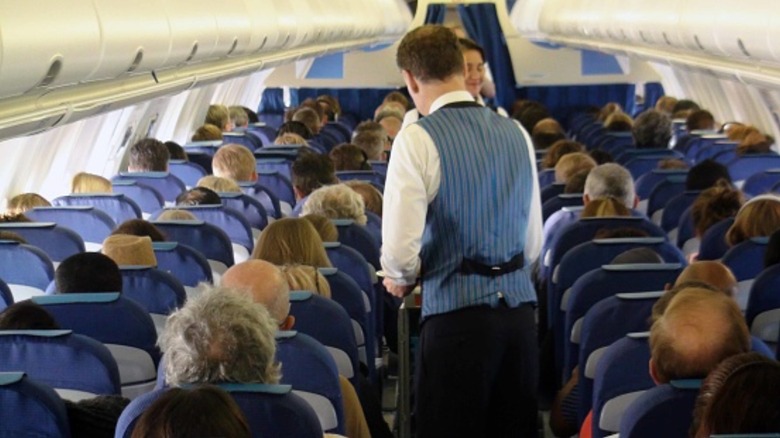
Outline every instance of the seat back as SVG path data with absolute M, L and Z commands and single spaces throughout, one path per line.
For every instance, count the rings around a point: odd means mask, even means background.
M 12 437 L 56 437 L 67 438 L 71 437 L 67 413 L 63 400 L 48 386 L 26 376 L 24 372 L 0 372 L 0 407 L 0 424 L 2 424 L 3 436 Z
M 305 334 L 293 331 L 277 332 L 276 339 L 277 344 L 276 359 L 282 364 L 282 378 L 281 383 L 292 385 L 296 394 L 306 400 L 316 413 L 324 431 L 333 433 L 344 434 L 345 428 L 342 396 L 339 382 L 338 371 L 334 360 L 322 344 Z
M 654 169 L 649 172 L 636 179 L 635 189 L 638 197 L 642 200 L 647 200 L 654 187 L 660 182 L 666 179 L 667 176 L 678 176 L 687 177 L 688 169 Z
M 261 141 L 254 136 L 248 135 L 244 132 L 238 131 L 231 132 L 223 132 L 223 144 L 238 144 L 244 146 L 250 150 L 250 151 L 254 151 L 262 146 Z
M 727 218 L 713 225 L 702 235 L 698 260 L 717 260 L 723 257 L 730 247 L 725 240 L 726 233 L 733 223 L 735 218 Z
M 63 196 L 56 198 L 52 201 L 52 205 L 57 206 L 91 206 L 109 215 L 116 225 L 120 224 L 125 221 L 142 217 L 142 211 L 139 205 L 131 199 L 120 193 L 103 193 L 101 194 L 74 194 Z
M 699 163 L 707 159 L 711 159 L 720 154 L 730 152 L 736 154 L 736 147 L 739 142 L 727 141 L 723 141 L 719 140 L 709 146 L 699 149 L 694 159 L 694 162 Z
M 226 383 L 217 385 L 228 392 L 235 400 L 247 420 L 252 437 L 273 438 L 297 437 L 306 438 L 322 438 L 322 431 L 316 414 L 305 401 L 293 393 L 290 385 L 238 384 L 230 384 Z M 133 400 L 124 410 L 118 421 L 115 437 L 120 438 L 127 438 L 131 436 L 137 420 L 150 405 L 163 394 L 166 389 L 159 389 Z
M 124 296 L 133 300 L 139 304 L 149 312 L 158 330 L 163 327 L 168 314 L 182 306 L 186 299 L 186 293 L 182 284 L 170 274 L 148 266 L 120 266 L 123 283 L 122 292 Z
M 249 222 L 241 213 L 237 211 L 222 205 L 204 205 L 184 206 L 180 205 L 172 208 L 188 211 L 204 222 L 212 224 L 225 232 L 231 241 L 246 248 L 250 254 L 254 248 L 254 240 Z M 151 216 L 150 220 L 156 220 L 164 210 L 160 210 Z
M 289 213 L 292 209 L 291 204 L 285 201 L 287 211 L 283 211 L 283 209 L 280 198 L 270 189 L 259 183 L 255 182 L 241 182 L 239 185 L 243 193 L 247 195 L 261 204 L 265 210 L 268 217 L 272 217 L 278 219 Z M 290 185 L 288 190 L 292 191 L 292 186 Z
M 541 187 L 540 198 L 543 204 L 549 200 L 563 194 L 565 188 L 565 184 L 561 183 L 556 183 L 554 182 L 542 188 Z
M 743 312 L 747 307 L 750 291 L 754 280 L 761 272 L 763 268 L 764 256 L 768 242 L 768 237 L 755 237 L 742 242 L 729 249 L 724 255 L 721 261 L 732 271 L 738 282 L 738 289 L 735 298 L 740 307 Z
M 202 178 L 208 174 L 202 166 L 196 163 L 184 160 L 169 160 L 168 165 L 170 173 L 182 181 L 186 187 L 193 187 L 197 186 L 197 182 Z
M 20 223 L 4 223 L 0 224 L 0 230 L 5 231 L 10 231 L 19 234 L 31 245 L 41 249 L 55 262 L 60 262 L 68 257 L 85 251 L 85 247 L 84 240 L 75 232 L 65 227 L 60 226 L 52 222 L 22 222 Z
M 135 202 L 144 213 L 149 214 L 160 209 L 164 206 L 165 200 L 162 194 L 156 189 L 142 182 L 131 180 L 119 180 L 115 179 L 111 181 L 113 192 L 122 194 Z
M 351 135 L 350 130 L 343 125 L 337 122 L 329 122 L 323 125 L 321 130 L 331 135 L 337 139 L 338 143 L 346 143 L 350 141 Z
M 276 170 L 272 170 L 258 169 L 258 182 L 260 183 L 278 197 L 279 200 L 285 202 L 291 206 L 295 205 L 295 196 L 290 177 Z
M 0 371 L 23 371 L 32 378 L 53 388 L 65 399 L 78 400 L 102 394 L 121 394 L 120 380 L 117 365 L 110 352 L 102 343 L 85 336 L 76 334 L 69 330 L 0 330 L 0 355 L 3 359 L 0 363 Z
M 157 268 L 162 271 L 167 272 L 179 280 L 184 286 L 195 287 L 201 282 L 213 283 L 213 278 L 212 271 L 207 259 L 200 252 L 189 246 L 176 242 L 153 242 L 153 246 L 156 258 L 158 263 Z
M 296 330 L 312 337 L 324 345 L 334 359 L 340 374 L 351 381 L 353 385 L 357 383 L 356 377 L 358 372 L 358 349 L 352 324 L 349 315 L 342 306 L 331 300 L 306 291 L 295 291 L 290 294 L 291 309 L 290 314 L 296 318 Z
M 739 157 L 727 165 L 732 181 L 739 185 L 740 182 L 745 180 L 752 175 L 768 170 L 780 168 L 780 155 L 772 152 L 767 154 L 747 154 Z
M 387 161 L 383 161 L 369 160 L 369 164 L 370 164 L 373 171 L 379 174 L 384 178 L 386 178 L 387 173 L 388 163 Z
M 232 246 L 229 238 L 226 233 L 214 225 L 199 220 L 197 221 L 154 221 L 153 224 L 162 230 L 171 241 L 175 241 L 191 247 L 203 254 L 208 260 L 218 262 L 219 266 L 212 264 L 212 269 L 219 273 L 223 272 L 230 266 L 234 265 L 234 259 Z
M 92 243 L 94 249 L 101 246 L 106 237 L 108 237 L 116 226 L 114 220 L 106 213 L 96 208 L 89 206 L 68 206 L 66 207 L 37 207 L 27 211 L 25 214 L 34 221 L 41 222 L 53 222 L 70 229 L 74 231 L 80 235 L 86 243 Z
M 751 329 L 751 333 L 767 343 L 777 345 L 779 339 L 780 317 L 780 296 L 777 292 L 780 288 L 780 265 L 775 265 L 767 268 L 756 277 L 750 292 L 745 315 L 748 325 Z
M 356 250 L 377 270 L 382 269 L 379 261 L 380 251 L 379 244 L 365 227 L 357 224 L 353 220 L 347 219 L 333 219 L 332 221 L 337 228 L 339 242 Z
M 619 432 L 620 436 L 636 438 L 665 436 L 666 437 L 680 437 L 688 435 L 695 403 L 701 384 L 701 380 L 680 380 L 654 387 L 641 394 L 626 410 L 620 422 Z
M 664 179 L 658 182 L 651 191 L 648 197 L 648 201 L 646 213 L 656 223 L 660 223 L 660 213 L 656 216 L 656 212 L 662 210 L 669 201 L 675 196 L 684 192 L 686 187 L 685 182 L 687 175 L 667 175 Z
M 13 296 L 11 290 L 7 284 L 0 278 L 0 312 L 1 312 L 10 305 L 14 304 Z
M 539 187 L 543 189 L 554 183 L 555 177 L 554 169 L 543 169 L 538 172 Z
M 745 181 L 742 187 L 742 191 L 749 196 L 753 197 L 764 193 L 772 191 L 773 186 L 780 183 L 780 169 L 768 169 L 754 174 L 748 177 Z
M 690 240 L 696 238 L 692 216 L 692 205 L 686 209 L 683 212 L 679 217 L 677 228 L 677 232 L 675 237 L 676 246 L 682 250 L 687 255 L 691 252 L 697 252 L 698 248 L 698 243 L 695 248 L 686 248 L 686 243 Z
M 298 155 L 298 150 L 287 149 L 272 147 L 267 147 L 255 151 L 256 165 L 256 171 L 260 174 L 264 172 L 277 172 L 291 181 L 291 165 Z
M 348 275 L 355 281 L 363 292 L 370 294 L 376 281 L 375 275 L 373 268 L 359 252 L 339 242 L 324 242 L 323 244 L 329 259 L 334 267 Z
M 179 178 L 168 172 L 120 172 L 118 175 L 112 178 L 112 182 L 121 181 L 133 181 L 142 183 L 158 191 L 162 196 L 166 202 L 174 202 L 179 195 L 186 190 L 186 185 Z
M 570 193 L 568 194 L 561 194 L 551 198 L 544 202 L 542 208 L 542 212 L 543 220 L 546 221 L 550 216 L 564 207 L 571 206 L 583 206 L 583 193 Z
M 244 193 L 231 193 L 223 192 L 218 194 L 222 201 L 222 205 L 227 208 L 237 211 L 247 220 L 252 229 L 261 230 L 265 228 L 268 224 L 268 215 L 264 206 L 261 201 Z
M 663 230 L 669 233 L 669 239 L 674 242 L 676 242 L 677 233 L 676 229 L 678 228 L 679 222 L 682 215 L 685 210 L 691 207 L 701 192 L 699 191 L 686 191 L 670 199 L 663 209 L 660 225 Z
M 54 270 L 52 262 L 43 251 L 35 247 L 13 241 L 0 240 L 0 277 L 10 288 L 14 297 L 14 301 L 19 301 L 29 298 L 34 295 L 42 294 L 54 277 Z
M 259 124 L 250 124 L 247 129 L 248 132 L 256 135 L 261 141 L 263 146 L 272 145 L 277 133 L 276 129 L 263 123 Z

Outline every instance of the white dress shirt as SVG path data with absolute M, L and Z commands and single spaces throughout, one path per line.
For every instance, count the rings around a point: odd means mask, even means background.
M 410 285 L 416 282 L 420 268 L 420 253 L 428 206 L 435 198 L 439 190 L 441 177 L 439 153 L 430 135 L 414 122 L 400 131 L 393 144 L 392 157 L 389 163 L 384 194 L 382 229 L 383 241 L 381 263 L 386 277 L 401 285 Z M 531 166 L 532 193 L 524 253 L 527 264 L 532 263 L 540 254 L 542 243 L 542 220 L 540 196 L 536 166 Z M 456 91 L 442 95 L 431 104 L 431 113 L 450 103 L 475 100 L 467 91 Z M 533 144 L 527 133 L 518 123 L 518 128 L 524 136 L 532 164 L 535 156 Z

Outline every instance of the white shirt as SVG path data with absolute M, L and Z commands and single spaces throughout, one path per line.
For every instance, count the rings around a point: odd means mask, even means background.
M 430 135 L 415 123 L 402 129 L 394 142 L 387 174 L 387 182 L 384 193 L 382 230 L 383 240 L 381 263 L 386 276 L 400 285 L 410 285 L 416 282 L 420 268 L 420 253 L 428 206 L 435 198 L 440 187 L 441 174 L 439 153 Z M 542 243 L 542 220 L 540 196 L 536 166 L 531 166 L 532 193 L 524 253 L 527 263 L 533 262 L 540 254 Z M 436 99 L 431 106 L 431 113 L 450 103 L 474 100 L 467 91 L 458 91 L 445 94 Z M 517 124 L 525 139 L 532 164 L 535 156 L 532 142 L 525 130 Z

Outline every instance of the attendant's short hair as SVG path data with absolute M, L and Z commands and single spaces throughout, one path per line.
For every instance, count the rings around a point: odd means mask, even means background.
M 71 184 L 71 193 L 77 194 L 82 193 L 109 193 L 113 191 L 111 181 L 101 176 L 84 172 L 78 172 L 73 178 Z
M 229 116 L 231 120 L 235 127 L 247 127 L 249 122 L 249 118 L 247 113 L 242 106 L 229 106 Z
M 219 148 L 212 159 L 212 166 L 214 175 L 231 179 L 239 182 L 252 180 L 256 170 L 256 161 L 252 152 L 244 146 L 236 144 L 228 144 Z
M 295 264 L 301 264 L 319 267 L 328 267 L 332 266 L 324 249 L 322 240 L 313 225 L 304 218 L 282 218 L 268 225 L 262 232 L 252 254 L 252 258 L 264 260 L 276 265 Z
M 100 253 L 86 252 L 72 255 L 61 262 L 55 272 L 55 283 L 58 293 L 115 292 L 120 292 L 122 288 L 122 277 L 118 265 L 109 257 Z
M 13 304 L 3 310 L 0 314 L 0 330 L 55 330 L 60 328 L 55 319 L 44 307 L 29 300 L 25 300 Z
M 351 171 L 370 170 L 371 168 L 367 160 L 368 160 L 366 153 L 363 149 L 354 144 L 344 143 L 337 146 L 330 151 L 329 156 L 333 163 L 335 171 Z
M 312 138 L 313 132 L 303 123 L 299 121 L 288 121 L 281 125 L 277 133 L 277 137 L 282 135 L 286 133 L 291 133 L 296 134 L 302 137 L 303 139 L 308 140 Z
M 228 110 L 227 106 L 214 104 L 209 106 L 206 117 L 203 124 L 209 124 L 217 126 L 220 130 L 224 130 L 227 125 L 229 124 L 230 120 L 229 110 Z
M 168 170 L 168 163 L 170 156 L 168 149 L 161 141 L 151 138 L 146 138 L 137 142 L 130 148 L 130 152 L 128 170 L 132 172 L 164 172 Z
M 215 125 L 208 123 L 199 127 L 192 136 L 191 140 L 195 142 L 204 141 L 215 141 L 223 139 L 222 129 Z
M 408 32 L 399 45 L 396 57 L 397 66 L 401 69 L 407 71 L 416 79 L 422 82 L 442 81 L 454 75 L 463 75 L 464 69 L 464 60 L 457 37 L 450 29 L 439 25 L 425 25 Z
M 761 237 L 770 236 L 780 228 L 780 197 L 773 194 L 768 194 L 755 197 L 744 204 L 736 215 L 734 222 L 726 234 L 726 241 L 729 245 L 733 246 L 754 237 Z
M 634 183 L 633 179 L 628 171 L 620 165 L 613 163 L 608 163 L 596 167 L 591 170 L 586 180 L 584 194 L 589 196 L 591 200 L 610 197 L 620 200 L 627 208 L 634 208 L 635 192 Z
M 147 236 L 154 242 L 161 242 L 166 241 L 166 236 L 160 229 L 148 221 L 141 219 L 130 219 L 119 224 L 115 230 L 110 234 L 119 234 L 139 236 Z
M 632 132 L 635 142 L 636 148 L 667 148 L 672 134 L 671 120 L 666 114 L 653 110 L 647 110 L 638 116 L 635 120 L 633 125 Z
M 7 209 L 7 213 L 13 215 L 20 215 L 36 207 L 46 207 L 51 206 L 50 202 L 40 195 L 36 193 L 24 193 L 12 197 L 8 202 Z
M 366 155 L 369 160 L 379 160 L 381 159 L 385 144 L 388 136 L 370 132 L 361 132 L 354 136 L 352 143 L 359 147 Z
M 199 287 L 201 291 L 181 308 L 169 316 L 165 328 L 161 334 L 158 343 L 165 356 L 165 377 L 169 384 L 230 382 L 276 384 L 280 377 L 280 367 L 275 362 L 275 335 L 277 328 L 273 319 L 263 305 L 253 302 L 249 296 L 230 288 L 211 286 L 203 282 Z
M 317 189 L 326 185 L 334 184 L 338 182 L 332 160 L 328 156 L 310 153 L 308 154 L 300 154 L 291 166 L 292 180 L 292 184 L 296 188 L 305 196 Z
M 715 126 L 715 120 L 713 114 L 706 110 L 696 110 L 689 114 L 686 120 L 686 128 L 688 132 L 696 130 L 713 130 Z
M 181 160 L 188 161 L 187 155 L 183 147 L 177 143 L 173 141 L 167 141 L 163 143 L 169 151 L 169 160 Z
M 315 110 L 309 107 L 300 108 L 293 113 L 292 121 L 297 121 L 303 123 L 312 133 L 316 135 L 320 131 L 321 127 L 321 119 Z
M 131 438 L 213 437 L 249 438 L 251 434 L 245 417 L 234 399 L 225 391 L 216 386 L 201 385 L 190 389 L 170 388 L 146 408 L 135 424 Z
M 208 175 L 201 178 L 197 181 L 196 186 L 207 188 L 215 192 L 220 193 L 228 192 L 233 193 L 241 193 L 242 191 L 239 185 L 233 180 L 229 178 L 220 177 L 212 175 Z
M 320 188 L 311 193 L 303 207 L 303 214 L 318 214 L 333 219 L 349 219 L 353 220 L 360 225 L 365 225 L 367 221 L 364 200 L 360 195 L 345 184 L 335 184 Z
M 686 177 L 686 190 L 691 191 L 696 191 L 703 190 L 715 186 L 718 181 L 723 180 L 731 184 L 731 178 L 727 167 L 722 164 L 710 159 L 707 159 L 702 161 L 690 168 Z
M 205 205 L 221 205 L 222 203 L 221 199 L 217 193 L 210 189 L 205 187 L 195 187 L 177 196 L 176 201 L 176 205 L 190 206 Z

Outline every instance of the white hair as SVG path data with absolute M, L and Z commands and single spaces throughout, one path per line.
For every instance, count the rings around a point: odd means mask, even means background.
M 617 199 L 625 206 L 630 209 L 634 207 L 635 194 L 634 183 L 632 176 L 624 167 L 614 163 L 607 163 L 596 167 L 591 170 L 586 179 L 584 190 L 584 194 L 589 196 L 591 200 L 611 197 Z
M 365 204 L 362 197 L 348 186 L 344 184 L 336 184 L 317 189 L 310 194 L 303 207 L 302 215 L 317 214 L 332 219 L 351 219 L 360 225 L 365 225 L 367 221 L 365 210 Z

